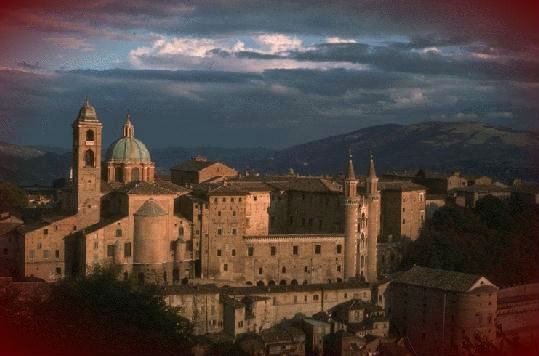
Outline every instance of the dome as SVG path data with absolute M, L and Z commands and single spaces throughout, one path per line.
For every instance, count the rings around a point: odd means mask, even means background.
M 110 146 L 109 150 L 107 152 L 107 159 L 111 161 L 134 162 L 151 163 L 151 159 L 150 154 L 148 150 L 144 144 L 139 140 L 133 137 L 122 137 Z

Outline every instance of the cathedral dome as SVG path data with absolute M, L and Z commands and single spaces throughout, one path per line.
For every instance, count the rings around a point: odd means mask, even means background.
M 123 137 L 112 144 L 107 153 L 108 160 L 113 161 L 131 162 L 135 162 L 150 163 L 151 161 L 150 154 L 144 143 L 137 139 L 133 137 Z
M 123 130 L 123 137 L 112 144 L 107 153 L 107 157 L 109 161 L 122 162 L 151 163 L 150 154 L 144 143 L 134 137 L 134 127 L 130 119 L 130 115 L 128 114 Z

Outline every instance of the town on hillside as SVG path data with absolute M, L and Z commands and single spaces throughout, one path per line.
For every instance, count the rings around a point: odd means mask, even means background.
M 242 173 L 224 163 L 196 156 L 171 168 L 169 176 L 156 174 L 156 167 L 145 144 L 136 138 L 134 121 L 128 113 L 118 139 L 106 150 L 101 146 L 104 127 L 94 107 L 86 100 L 73 122 L 73 158 L 71 171 L 66 173 L 65 185 L 21 187 L 2 185 L 3 191 L 19 191 L 20 210 L 3 204 L 0 221 L 0 292 L 4 297 L 15 291 L 19 302 L 59 297 L 54 288 L 63 283 L 89 278 L 100 268 L 115 268 L 115 278 L 125 285 L 158 287 L 166 307 L 191 325 L 189 353 L 204 355 L 216 354 L 216 345 L 227 345 L 246 355 L 380 355 L 479 354 L 488 350 L 509 353 L 519 350 L 538 350 L 539 330 L 539 284 L 525 276 L 536 271 L 519 246 L 521 267 L 513 269 L 514 262 L 489 261 L 494 267 L 484 270 L 484 247 L 479 240 L 499 238 L 498 230 L 509 236 L 527 234 L 515 229 L 526 224 L 518 219 L 539 206 L 539 185 L 516 180 L 502 183 L 487 176 L 467 176 L 464 171 L 445 175 L 433 172 L 378 172 L 372 154 L 367 167 L 359 167 L 351 154 L 342 153 L 343 176 L 301 176 L 292 172 L 270 176 L 251 171 Z M 507 208 L 513 221 L 500 221 Z M 473 257 L 465 262 L 457 259 L 470 253 Z M 427 244 L 434 240 L 439 251 Z

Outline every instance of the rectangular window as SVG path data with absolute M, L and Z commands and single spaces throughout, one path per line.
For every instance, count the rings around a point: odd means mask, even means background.
M 48 229 L 44 229 L 43 231 L 44 235 L 48 235 Z
M 56 268 L 56 274 L 61 275 L 62 271 L 61 268 Z
M 405 219 L 403 219 L 402 223 L 404 226 L 405 222 Z
M 49 256 L 49 251 L 47 250 L 43 250 L 43 255 L 46 260 Z
M 319 300 L 319 296 L 315 294 L 316 295 L 313 295 L 312 299 L 313 297 L 313 301 L 318 301 Z
M 293 255 L 299 255 L 299 246 L 295 245 L 293 247 Z
M 131 257 L 132 253 L 131 243 L 129 242 L 124 244 L 124 257 Z
M 254 247 L 248 247 L 248 256 L 253 256 L 254 254 Z
M 321 254 L 321 245 L 315 245 L 315 254 Z
M 336 246 L 336 252 L 337 254 L 341 254 L 342 252 L 342 244 L 341 246 L 340 244 Z
M 94 250 L 98 249 L 99 245 L 99 243 L 98 242 L 94 242 Z
M 224 264 L 223 267 L 223 269 L 225 272 L 228 271 L 228 264 Z
M 341 267 L 339 264 L 337 267 L 337 271 L 340 272 L 341 271 Z
M 260 267 L 258 272 L 260 275 L 263 274 L 263 269 L 264 268 Z
M 234 249 L 232 249 L 232 256 L 236 256 L 236 250 Z
M 218 249 L 217 252 L 217 256 L 221 256 L 222 253 L 220 249 Z
M 305 266 L 304 268 L 304 272 L 307 273 L 308 271 L 308 266 Z
M 107 245 L 107 256 L 110 257 L 114 257 L 115 253 L 115 246 L 113 245 Z
M 243 321 L 239 321 L 238 323 L 238 327 L 240 328 L 243 327 Z
M 276 254 L 276 248 L 275 246 L 271 246 L 271 256 L 275 256 Z
M 218 235 L 222 235 L 222 229 L 218 229 L 217 231 Z
M 60 258 L 60 250 L 56 250 L 55 252 L 55 256 L 56 258 Z
M 237 229 L 233 228 L 232 230 L 232 234 L 235 235 L 237 234 Z

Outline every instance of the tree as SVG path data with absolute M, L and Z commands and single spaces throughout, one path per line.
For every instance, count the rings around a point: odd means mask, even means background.
M 23 318 L 11 322 L 13 333 L 21 335 L 33 342 L 11 345 L 10 353 L 17 352 L 39 354 L 113 355 L 172 354 L 189 354 L 190 347 L 191 326 L 189 322 L 175 313 L 165 302 L 162 289 L 154 285 L 139 286 L 127 281 L 117 279 L 119 270 L 112 267 L 96 268 L 89 276 L 68 280 L 63 280 L 51 286 L 48 296 L 41 301 L 34 301 L 25 305 L 30 312 Z
M 8 211 L 12 214 L 21 216 L 22 209 L 26 207 L 28 203 L 28 199 L 25 191 L 14 184 L 8 182 L 0 181 L 0 212 Z
M 537 205 L 530 205 L 518 199 L 504 201 L 492 196 L 486 196 L 478 201 L 474 210 L 455 206 L 447 206 L 438 210 L 422 230 L 421 237 L 406 246 L 401 269 L 408 269 L 415 264 L 423 266 L 483 275 L 499 286 L 524 283 L 535 281 L 539 278 L 539 262 L 537 243 L 539 239 L 538 209 Z

